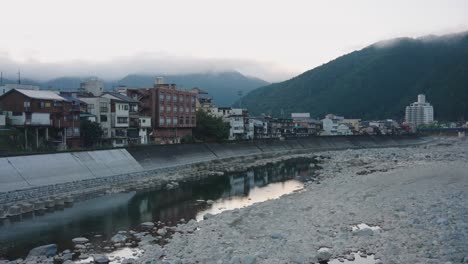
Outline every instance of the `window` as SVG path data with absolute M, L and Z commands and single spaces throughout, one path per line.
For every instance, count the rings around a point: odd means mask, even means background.
M 191 110 L 192 108 L 192 112 L 195 112 L 195 106 L 192 106 Z
M 75 127 L 74 130 L 74 136 L 80 136 L 80 128 L 79 127 Z
M 129 110 L 129 106 L 127 105 L 123 105 L 123 109 L 127 111 Z
M 159 124 L 162 125 L 163 125 L 166 123 L 164 122 L 165 120 L 163 116 L 160 116 L 159 120 Z
M 185 118 L 186 120 L 185 124 L 190 124 L 190 120 L 188 116 Z
M 94 110 L 94 106 L 95 108 L 94 104 L 88 104 L 87 107 L 88 110 Z
M 178 110 L 177 106 L 174 105 L 173 108 L 173 112 L 176 113 L 178 112 Z
M 160 101 L 164 101 L 165 99 L 165 94 L 164 93 L 160 93 Z
M 24 103 L 24 107 L 30 107 L 30 102 L 29 101 L 25 101 Z
M 142 121 L 141 119 L 142 123 L 146 123 L 146 119 L 142 119 Z
M 182 113 L 184 112 L 183 106 L 179 106 L 179 112 Z
M 177 117 L 173 117 L 173 124 L 176 125 L 177 125 L 178 121 L 178 118 Z
M 166 117 L 166 123 L 167 125 L 171 125 L 172 123 L 172 119 L 170 117 Z
M 50 102 L 46 102 L 45 105 L 46 108 L 50 108 L 51 107 L 51 103 Z
M 177 100 L 178 96 L 174 94 L 172 97 L 173 101 L 173 102 L 177 102 Z
M 100 115 L 100 122 L 107 122 L 108 120 L 107 119 L 107 115 Z
M 195 97 L 192 97 L 192 101 L 191 99 L 192 103 L 195 103 Z
M 187 105 L 185 108 L 185 112 L 188 113 L 189 113 L 189 107 Z
M 128 118 L 126 117 L 117 117 L 117 123 L 120 124 L 127 124 L 128 122 Z
M 106 102 L 100 102 L 100 112 L 108 112 L 108 106 Z
M 184 124 L 184 117 L 182 116 L 180 117 L 179 118 L 179 122 L 181 125 Z
M 40 104 L 40 108 L 45 108 L 45 102 L 41 101 Z
M 195 118 L 196 117 L 192 116 L 192 124 L 195 125 Z

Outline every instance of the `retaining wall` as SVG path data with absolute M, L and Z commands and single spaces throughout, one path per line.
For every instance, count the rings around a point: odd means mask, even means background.
M 397 136 L 343 136 L 339 137 L 317 137 L 283 140 L 285 141 L 264 141 L 221 143 L 182 144 L 172 145 L 157 145 L 133 147 L 122 149 L 62 153 L 9 157 L 0 158 L 0 193 L 27 189 L 33 187 L 53 185 L 112 176 L 173 167 L 206 161 L 266 153 L 302 150 L 325 150 L 376 147 L 401 146 L 421 143 L 425 140 L 419 137 Z

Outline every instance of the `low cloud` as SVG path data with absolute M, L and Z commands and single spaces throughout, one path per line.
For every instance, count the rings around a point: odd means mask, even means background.
M 111 60 L 98 62 L 80 61 L 80 60 L 60 62 L 43 62 L 32 59 L 25 61 L 14 61 L 8 54 L 0 53 L 0 71 L 2 71 L 5 78 L 16 79 L 16 74 L 19 68 L 23 78 L 44 81 L 59 77 L 67 76 L 82 77 L 95 76 L 107 80 L 118 80 L 129 74 L 160 74 L 165 75 L 215 72 L 232 71 L 237 71 L 245 75 L 260 78 L 272 82 L 277 82 L 293 77 L 297 73 L 273 63 L 261 62 L 250 60 L 224 59 L 211 59 L 190 57 L 176 56 L 165 54 L 140 54 L 129 57 L 118 57 Z

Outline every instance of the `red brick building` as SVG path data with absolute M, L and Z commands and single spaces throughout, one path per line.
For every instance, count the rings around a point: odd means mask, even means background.
M 175 84 L 163 84 L 160 78 L 153 88 L 137 89 L 125 89 L 128 96 L 138 100 L 139 104 L 138 109 L 141 116 L 151 116 L 152 131 L 151 136 L 154 142 L 159 143 L 179 143 L 183 137 L 192 135 L 192 130 L 196 125 L 196 94 L 188 91 L 182 91 L 177 89 Z
M 24 129 L 25 139 L 25 146 L 39 148 L 41 144 L 54 144 L 61 147 L 80 147 L 80 105 L 61 96 L 51 91 L 45 91 L 14 89 L 6 93 L 0 97 L 0 110 L 5 112 L 7 116 L 7 124 L 20 129 Z M 26 135 L 34 134 L 32 138 Z

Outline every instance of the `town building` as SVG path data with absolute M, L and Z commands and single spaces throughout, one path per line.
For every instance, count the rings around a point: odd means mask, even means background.
M 207 113 L 214 117 L 221 118 L 224 122 L 229 124 L 230 128 L 229 131 L 229 135 L 228 140 L 240 140 L 245 138 L 249 136 L 247 132 L 246 133 L 246 126 L 249 126 L 248 113 L 246 109 L 239 108 L 225 107 L 218 107 L 214 106 L 206 109 Z
M 434 120 L 434 112 L 433 107 L 430 103 L 426 102 L 426 98 L 424 94 L 418 94 L 418 101 L 413 103 L 406 107 L 405 112 L 405 121 L 410 124 L 416 128 L 420 125 L 425 124 L 431 124 Z
M 292 118 L 272 118 L 268 121 L 271 127 L 271 137 L 274 138 L 284 138 L 294 136 L 293 131 L 294 124 Z
M 196 125 L 196 114 L 197 94 L 187 91 L 178 90 L 175 84 L 165 84 L 163 77 L 157 77 L 153 88 L 130 89 L 121 88 L 119 92 L 125 92 L 128 97 L 138 100 L 138 110 L 140 117 L 151 117 L 152 130 L 150 134 L 153 142 L 158 143 L 180 143 L 182 138 L 192 135 L 192 130 Z
M 79 99 L 87 104 L 87 112 L 80 115 L 83 118 L 93 121 L 93 120 L 99 124 L 102 130 L 102 138 L 106 143 L 107 141 L 112 145 L 112 136 L 111 129 L 112 131 L 111 114 L 111 99 L 102 97 L 79 97 Z
M 294 127 L 293 128 L 293 133 L 297 136 L 306 136 L 315 135 L 319 133 L 321 128 L 321 122 L 317 120 L 310 117 L 310 113 L 292 113 L 291 115 L 293 122 Z
M 338 132 L 338 126 L 343 123 L 344 117 L 331 114 L 327 114 L 323 120 L 322 118 L 322 130 L 321 135 L 339 135 Z M 343 127 L 341 127 L 340 132 L 343 133 L 346 129 Z M 347 133 L 349 132 L 344 132 Z
M 80 83 L 80 92 L 93 94 L 91 95 L 95 96 L 100 96 L 104 91 L 104 83 L 100 80 L 97 78 L 91 78 L 89 79 L 84 81 Z
M 7 124 L 17 128 L 24 130 L 25 140 L 25 148 L 32 146 L 36 148 L 43 146 L 53 145 L 61 149 L 65 149 L 68 147 L 80 147 L 80 106 L 53 92 L 49 91 L 45 91 L 18 89 L 9 90 L 9 91 L 0 97 L 0 109 L 6 113 Z M 34 133 L 34 138 L 27 137 L 30 133 Z
M 271 136 L 271 127 L 269 123 L 269 118 L 265 117 L 249 117 L 248 120 L 248 124 L 246 127 L 245 131 L 246 135 L 246 139 L 252 140 L 253 139 L 261 139 L 270 138 Z
M 211 108 L 214 107 L 213 99 L 207 92 L 202 90 L 198 88 L 194 88 L 189 91 L 197 95 L 196 108 L 198 110 L 202 110 L 206 112 Z

